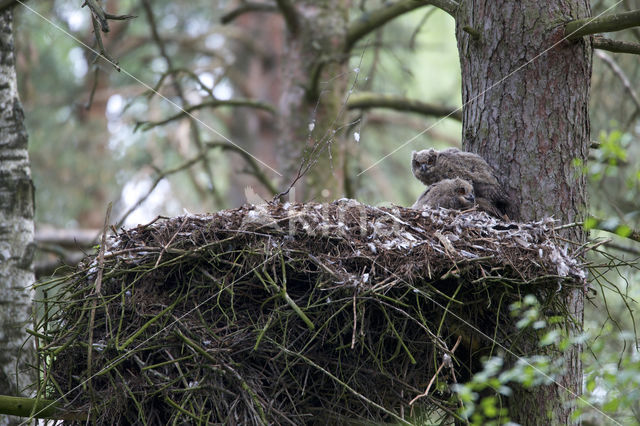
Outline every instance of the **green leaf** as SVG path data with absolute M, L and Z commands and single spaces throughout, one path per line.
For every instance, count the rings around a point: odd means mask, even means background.
M 599 221 L 596 219 L 592 217 L 587 217 L 587 218 L 584 222 L 584 226 L 585 230 L 589 230 L 593 229 L 597 226 Z
M 617 227 L 615 233 L 620 236 L 623 237 L 628 237 L 632 232 L 631 228 L 624 224 Z
M 603 409 L 604 411 L 613 412 L 617 411 L 618 407 L 619 407 L 620 399 L 616 398 L 612 398 L 612 399 L 603 404 Z

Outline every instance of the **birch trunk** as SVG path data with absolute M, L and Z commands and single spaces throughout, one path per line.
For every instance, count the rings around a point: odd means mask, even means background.
M 33 382 L 28 366 L 33 350 L 30 344 L 24 345 L 27 335 L 24 328 L 30 321 L 32 302 L 32 292 L 31 288 L 34 278 L 31 264 L 34 250 L 34 225 L 33 221 L 34 209 L 33 188 L 30 172 L 27 148 L 27 134 L 24 125 L 24 114 L 18 96 L 15 69 L 15 61 L 12 28 L 13 14 L 10 8 L 0 14 L 0 394 L 11 395 L 23 395 L 25 387 Z M 0 424 L 9 424 L 9 418 L 0 419 Z

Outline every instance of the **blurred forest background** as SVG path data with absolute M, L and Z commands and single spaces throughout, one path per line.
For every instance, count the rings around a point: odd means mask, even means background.
M 102 226 L 108 202 L 113 202 L 112 223 L 128 227 L 148 222 L 158 215 L 213 212 L 272 197 L 289 186 L 296 171 L 279 176 L 272 171 L 288 169 L 283 157 L 288 148 L 279 146 L 278 129 L 269 105 L 277 105 L 289 77 L 282 73 L 284 21 L 263 2 L 261 12 L 234 15 L 240 6 L 257 3 L 228 1 L 108 0 L 104 6 L 110 13 L 136 15 L 134 19 L 110 22 L 110 32 L 102 36 L 106 52 L 120 64 L 120 72 L 81 44 L 96 48 L 89 10 L 77 1 L 58 0 L 46 2 L 30 2 L 16 7 L 15 33 L 19 90 L 26 114 L 33 179 L 36 187 L 36 225 L 40 251 L 36 266 L 41 275 L 49 272 L 54 261 L 75 259 L 67 247 L 91 242 Z M 334 76 L 350 91 L 340 107 L 331 136 L 342 141 L 333 147 L 344 154 L 318 162 L 310 176 L 295 192 L 295 201 L 329 201 L 346 196 L 370 204 L 411 205 L 424 186 L 410 175 L 410 151 L 430 147 L 441 148 L 460 145 L 460 73 L 453 18 L 435 7 L 424 7 L 395 19 L 380 30 L 358 41 L 351 58 L 348 73 Z M 588 227 L 607 228 L 615 233 L 591 229 L 591 239 L 603 242 L 591 262 L 620 266 L 604 274 L 590 276 L 594 291 L 585 312 L 585 368 L 586 398 L 623 424 L 640 424 L 640 355 L 637 331 L 640 284 L 637 261 L 640 244 L 627 237 L 640 226 L 640 63 L 637 55 L 595 51 L 590 109 L 592 146 L 589 164 L 576 164 L 589 174 L 590 198 Z M 428 114 L 380 108 L 357 108 L 367 92 L 409 98 L 433 107 Z M 618 3 L 610 12 L 620 12 L 639 7 L 635 1 L 592 0 L 593 16 Z M 377 0 L 357 0 L 348 12 L 351 20 L 366 19 L 367 13 L 385 3 Z M 640 28 L 609 34 L 613 38 L 640 43 Z M 179 109 L 204 103 L 210 107 L 192 110 L 197 120 L 181 115 Z M 603 419 L 587 408 L 583 419 L 601 423 Z M 315 119 L 312 113 L 308 118 L 309 135 L 314 129 Z M 226 137 L 242 148 L 229 150 Z M 142 82 L 158 91 L 171 102 L 149 90 Z

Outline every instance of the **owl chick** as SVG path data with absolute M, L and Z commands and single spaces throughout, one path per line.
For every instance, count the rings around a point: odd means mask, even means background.
M 473 186 L 468 181 L 458 178 L 453 179 L 445 179 L 433 184 L 429 186 L 412 206 L 413 209 L 420 209 L 426 206 L 435 207 L 441 207 L 461 210 L 473 207 L 475 199 Z
M 431 185 L 443 179 L 450 179 L 458 177 L 472 182 L 479 209 L 498 217 L 505 218 L 509 203 L 508 197 L 498 181 L 492 168 L 477 154 L 461 151 L 455 148 L 450 148 L 442 151 L 431 149 L 424 150 L 412 153 L 412 170 L 415 177 L 426 185 Z

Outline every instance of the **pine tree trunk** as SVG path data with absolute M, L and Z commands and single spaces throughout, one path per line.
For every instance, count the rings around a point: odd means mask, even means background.
M 590 16 L 589 0 L 477 0 L 462 1 L 458 14 L 456 31 L 462 68 L 463 122 L 463 146 L 466 150 L 479 153 L 499 172 L 501 181 L 515 203 L 509 214 L 511 219 L 530 220 L 551 216 L 565 223 L 580 221 L 586 210 L 586 180 L 574 159 L 585 165 L 589 144 L 589 128 L 588 105 L 591 70 L 591 45 L 587 42 L 570 43 L 562 41 L 564 21 Z M 570 410 L 563 403 L 581 393 L 582 371 L 579 348 L 565 354 L 566 374 L 559 379 L 559 385 L 540 387 L 527 391 L 518 388 L 509 402 L 511 419 L 523 425 L 549 424 L 549 415 L 553 415 L 553 424 L 570 424 Z M 583 316 L 583 297 L 581 291 L 575 291 L 566 302 L 581 325 Z M 563 235 L 575 241 L 582 241 L 585 235 L 578 229 L 572 228 Z
M 348 0 L 301 0 L 293 3 L 299 17 L 297 32 L 288 34 L 284 56 L 283 91 L 279 104 L 280 122 L 280 136 L 279 151 L 280 170 L 284 175 L 284 188 L 295 177 L 304 151 L 316 146 L 320 147 L 316 165 L 309 170 L 302 185 L 297 185 L 299 201 L 330 199 L 340 198 L 343 193 L 344 142 L 335 131 L 341 124 L 340 117 L 349 75 L 347 71 L 348 55 L 343 51 L 348 17 Z
M 24 125 L 24 114 L 18 96 L 15 69 L 15 61 L 12 28 L 13 12 L 9 9 L 0 14 L 0 394 L 16 396 L 22 394 L 25 387 L 34 382 L 26 365 L 31 361 L 32 349 L 30 345 L 24 345 L 27 335 L 24 329 L 30 320 L 32 297 L 31 286 L 34 280 L 32 267 L 34 227 L 33 218 L 34 211 L 33 192 L 27 149 L 27 134 Z M 0 424 L 9 424 L 7 419 L 0 419 Z

